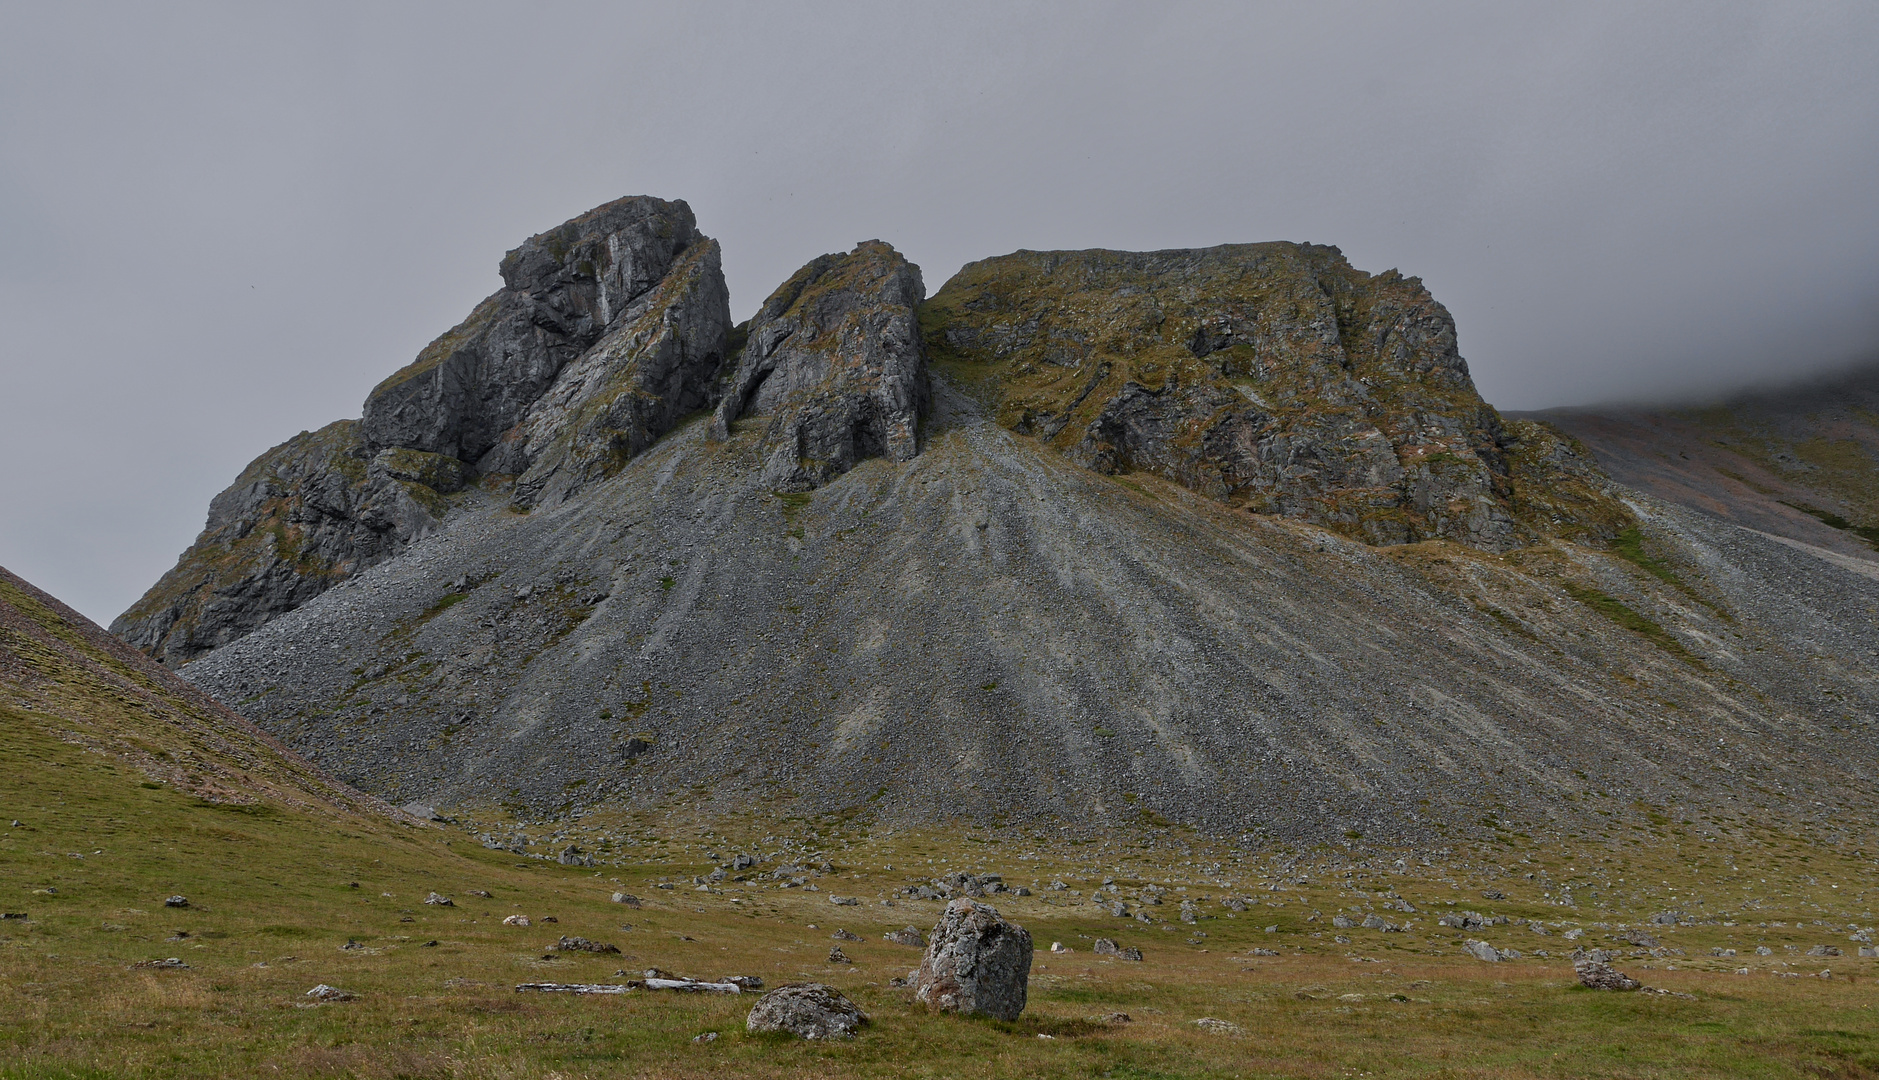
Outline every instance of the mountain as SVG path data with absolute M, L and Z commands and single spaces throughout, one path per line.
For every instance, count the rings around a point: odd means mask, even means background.
M 1619 482 L 1743 526 L 1868 561 L 1879 560 L 1879 366 L 1869 366 L 1805 384 L 1750 393 L 1704 407 L 1653 409 L 1561 409 L 1532 415 L 1572 434 L 1591 450 L 1605 470 Z
M 342 778 L 393 800 L 547 813 L 612 805 L 862 813 L 882 819 L 1191 824 L 1216 833 L 1310 842 L 1364 836 L 1407 842 L 1587 827 L 1672 806 L 1717 817 L 1853 831 L 1872 821 L 1879 582 L 1859 564 L 1787 545 L 1612 480 L 1583 443 L 1543 421 L 1502 417 L 1475 392 L 1450 316 L 1416 278 L 1356 271 L 1334 247 L 1276 243 L 1161 252 L 1021 252 L 968 265 L 928 300 L 918 270 L 879 240 L 811 261 L 740 327 L 729 326 L 715 244 L 697 235 L 683 204 L 641 199 L 613 203 L 527 242 L 503 261 L 505 288 L 367 399 L 364 420 L 330 437 L 354 472 L 291 469 L 306 450 L 272 452 L 249 469 L 183 562 L 114 626 L 194 682 Z M 365 508 L 404 497 L 428 516 L 375 534 Z

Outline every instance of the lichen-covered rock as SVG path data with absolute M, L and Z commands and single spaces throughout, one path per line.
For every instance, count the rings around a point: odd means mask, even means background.
M 1353 269 L 1334 246 L 1269 243 L 1153 252 L 1022 252 L 966 265 L 922 310 L 929 352 L 993 394 L 1002 424 L 1048 442 L 1082 464 L 1105 473 L 1149 471 L 1231 505 L 1310 520 L 1372 543 L 1405 543 L 1440 537 L 1495 550 L 1512 546 L 1535 531 L 1552 534 L 1563 506 L 1554 502 L 1522 521 L 1509 454 L 1514 437 L 1477 393 L 1458 349 L 1453 319 L 1417 279 L 1391 271 L 1374 276 Z M 1617 513 L 1608 498 L 1596 507 L 1602 517 Z
M 750 1011 L 747 1018 L 747 1030 L 753 1032 L 783 1031 L 804 1039 L 825 1039 L 850 1038 L 869 1019 L 851 1000 L 832 987 L 818 983 L 798 983 L 781 986 L 765 994 Z
M 713 434 L 728 439 L 734 423 L 746 415 L 763 420 L 764 480 L 776 490 L 801 491 L 820 486 L 870 456 L 905 462 L 918 454 L 918 424 L 929 398 L 924 350 L 915 312 L 925 292 L 919 270 L 886 243 L 868 240 L 846 255 L 824 255 L 808 264 L 771 295 L 750 323 L 741 360 L 713 421 Z
M 1025 1006 L 1034 944 L 1027 930 L 1002 918 L 995 908 L 963 897 L 949 903 L 934 930 L 914 982 L 916 999 L 936 1011 L 984 1014 L 1002 1020 L 1016 1020 Z
M 444 454 L 473 464 L 482 472 L 520 473 L 526 466 L 508 435 L 571 362 L 632 316 L 635 302 L 660 284 L 679 257 L 702 239 L 688 204 L 642 196 L 615 200 L 530 239 L 506 255 L 500 266 L 504 287 L 481 303 L 466 320 L 428 345 L 417 359 L 376 386 L 364 403 L 364 436 L 371 448 L 402 447 Z
M 160 661 L 176 667 L 296 608 L 352 574 L 391 557 L 438 526 L 451 505 L 446 496 L 462 487 L 466 470 L 460 461 L 418 451 L 388 450 L 374 456 L 362 442 L 357 421 L 340 421 L 314 432 L 305 432 L 258 457 L 211 505 L 205 529 L 172 569 L 111 625 L 111 632 Z
M 1634 991 L 1640 989 L 1640 982 L 1611 967 L 1607 962 L 1588 958 L 1575 963 L 1575 973 L 1583 986 L 1597 990 Z

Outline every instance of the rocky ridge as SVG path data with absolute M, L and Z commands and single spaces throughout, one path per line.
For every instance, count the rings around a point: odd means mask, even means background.
M 918 270 L 879 241 L 812 261 L 770 298 L 742 334 L 726 329 L 715 244 L 676 241 L 651 288 L 600 287 L 598 210 L 504 264 L 518 292 L 467 323 L 369 412 L 422 445 L 378 449 L 468 480 L 425 536 L 190 664 L 187 675 L 352 781 L 423 805 L 775 804 L 907 819 L 1049 817 L 1084 828 L 1167 820 L 1271 838 L 1408 837 L 1676 803 L 1822 816 L 1868 814 L 1876 581 L 1609 483 L 1581 444 L 1538 421 L 1502 419 L 1476 395 L 1447 314 L 1413 278 L 1355 272 L 1335 249 L 1278 243 L 1159 253 L 1023 253 L 970 265 L 924 304 Z M 451 391 L 502 368 L 493 356 L 515 356 L 517 386 L 562 366 L 498 444 L 477 449 L 518 390 Z M 529 332 L 495 331 L 540 308 L 559 320 Z M 708 423 L 681 422 L 695 402 L 716 402 Z M 1748 793 L 1711 779 L 1753 774 Z

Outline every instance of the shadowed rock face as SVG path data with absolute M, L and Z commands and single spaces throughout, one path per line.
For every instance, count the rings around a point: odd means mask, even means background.
M 476 464 L 482 472 L 521 473 L 528 464 L 512 440 L 503 439 L 569 364 L 630 317 L 635 302 L 659 284 L 682 253 L 703 239 L 687 204 L 636 196 L 612 202 L 532 238 L 506 256 L 500 265 L 505 287 L 483 302 L 465 321 L 427 346 L 415 361 L 379 384 L 366 400 L 363 420 L 366 442 L 374 448 L 398 446 L 440 453 Z
M 394 448 L 373 455 L 360 439 L 357 421 L 339 421 L 311 434 L 304 432 L 252 462 L 235 483 L 212 500 L 206 528 L 176 566 L 112 625 L 111 631 L 156 659 L 175 666 L 220 646 L 311 599 L 351 573 L 389 557 L 436 527 L 449 506 L 446 496 L 464 486 L 465 470 L 455 458 Z
M 1268 243 L 1158 252 L 1023 252 L 967 265 L 939 291 L 922 314 L 930 350 L 988 388 L 1002 424 L 1050 443 L 1078 462 L 1104 473 L 1150 471 L 1233 506 L 1307 519 L 1372 543 L 1394 544 L 1446 537 L 1493 550 L 1516 546 L 1537 530 L 1517 516 L 1510 444 L 1518 440 L 1479 397 L 1457 348 L 1454 322 L 1416 278 L 1355 271 L 1335 247 Z
M 713 432 L 726 439 L 734 422 L 746 415 L 764 420 L 765 481 L 778 490 L 805 491 L 822 485 L 869 456 L 904 462 L 918 453 L 918 423 L 929 399 L 924 353 L 914 310 L 925 295 L 919 270 L 886 243 L 868 240 L 847 255 L 824 255 L 801 269 L 768 299 L 751 323 L 741 361 L 714 419 Z
M 479 474 L 520 475 L 513 497 L 519 508 L 562 499 L 594 480 L 605 478 L 690 414 L 712 405 L 731 325 L 718 245 L 698 232 L 687 204 L 637 196 L 608 204 L 521 244 L 500 265 L 506 286 L 367 397 L 363 421 L 341 421 L 262 454 L 213 504 L 206 529 L 173 569 L 113 625 L 114 632 L 168 664 L 181 664 L 294 609 L 346 577 L 396 554 L 435 528 Z

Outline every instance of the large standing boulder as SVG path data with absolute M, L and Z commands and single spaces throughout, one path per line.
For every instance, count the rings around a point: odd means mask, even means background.
M 1026 1005 L 1028 977 L 1034 945 L 1027 930 L 1002 918 L 995 908 L 964 897 L 950 902 L 930 936 L 930 943 L 915 977 L 915 996 L 932 1010 L 981 1014 L 1008 1021 L 1017 1019 Z
M 918 453 L 918 421 L 929 399 L 924 350 L 915 312 L 925 293 L 919 270 L 884 241 L 865 241 L 847 255 L 823 255 L 804 267 L 771 295 L 749 325 L 746 347 L 712 424 L 714 436 L 728 439 L 734 422 L 745 416 L 763 418 L 764 479 L 773 489 L 799 491 L 818 487 L 872 456 L 906 462 Z
M 805 1039 L 851 1038 L 868 1019 L 854 1003 L 832 987 L 818 983 L 796 983 L 781 986 L 765 994 L 752 1009 L 747 1018 L 747 1030 L 751 1032 L 783 1031 Z

